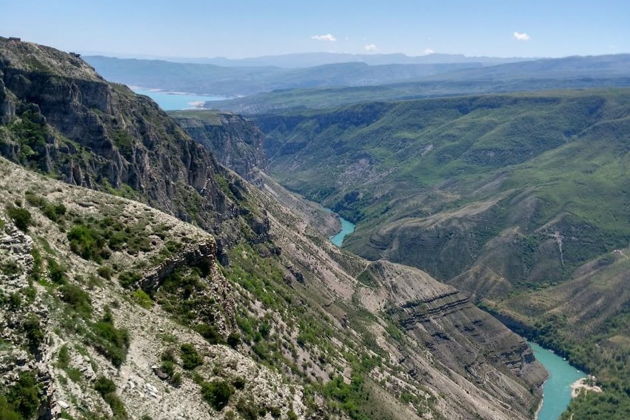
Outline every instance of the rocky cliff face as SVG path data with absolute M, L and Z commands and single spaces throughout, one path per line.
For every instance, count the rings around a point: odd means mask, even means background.
M 266 160 L 263 149 L 263 134 L 255 125 L 241 116 L 236 114 L 214 111 L 177 111 L 169 113 L 188 134 L 194 140 L 208 149 L 221 164 L 233 170 L 250 182 L 260 183 L 258 170 L 266 170 Z
M 203 146 L 196 143 L 149 98 L 136 95 L 125 86 L 108 83 L 81 59 L 44 46 L 0 38 L 0 120 L 5 123 L 0 128 L 0 153 L 11 160 L 52 175 L 69 183 L 107 191 L 112 193 L 142 200 L 187 221 L 191 221 L 220 235 L 222 241 L 236 230 L 222 224 L 238 217 L 242 210 L 237 203 L 242 189 Z M 257 219 L 258 226 L 265 223 Z
M 209 150 L 221 164 L 234 171 L 253 184 L 273 195 L 274 198 L 286 206 L 295 210 L 307 220 L 309 224 L 325 236 L 331 236 L 338 232 L 340 228 L 339 218 L 318 204 L 305 199 L 294 193 L 288 191 L 265 173 L 267 162 L 263 148 L 264 136 L 254 123 L 239 115 L 217 111 L 211 111 L 188 110 L 168 112 L 190 136 Z
M 53 181 L 26 171 L 0 158 L 0 188 L 3 192 L 0 211 L 0 323 L 2 330 L 0 396 L 10 403 L 1 407 L 3 417 L 14 410 L 21 416 L 7 418 L 97 418 L 103 416 L 115 418 L 232 418 L 236 412 L 273 412 L 276 418 L 305 418 L 303 386 L 260 364 L 240 339 L 228 346 L 223 343 L 238 328 L 235 323 L 237 303 L 241 305 L 238 313 L 245 313 L 247 292 L 226 280 L 218 269 L 213 236 L 201 230 L 139 203 Z M 100 229 L 119 232 L 93 243 L 88 237 L 101 236 Z M 14 216 L 15 209 L 29 215 L 27 222 Z M 183 271 L 194 267 L 195 277 L 184 277 Z M 87 252 L 91 246 L 102 247 L 99 253 Z M 195 310 L 188 312 L 178 306 L 181 302 Z M 177 294 L 186 287 L 185 295 Z

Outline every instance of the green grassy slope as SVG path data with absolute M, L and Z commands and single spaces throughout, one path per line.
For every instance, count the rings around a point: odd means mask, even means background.
M 621 408 L 628 398 L 630 379 L 627 369 L 630 337 L 627 326 L 629 267 L 623 258 L 630 239 L 630 90 L 561 91 L 526 94 L 498 95 L 359 105 L 327 111 L 297 111 L 257 117 L 258 123 L 268 136 L 267 146 L 271 171 L 284 185 L 321 202 L 359 224 L 344 246 L 370 259 L 385 258 L 422 268 L 437 278 L 470 292 L 474 297 L 540 341 L 564 353 L 581 366 L 595 373 L 605 385 L 604 397 L 576 399 L 572 412 L 583 415 L 589 403 L 598 404 L 600 419 L 611 413 L 606 404 Z
M 627 161 L 628 91 L 616 91 L 561 92 L 457 98 L 384 104 L 377 103 L 318 113 L 314 111 L 258 117 L 258 122 L 267 135 L 266 146 L 273 174 L 288 187 L 330 206 L 352 220 L 360 222 L 356 235 L 348 241 L 350 248 L 371 257 L 383 256 L 426 268 L 445 280 L 451 280 L 472 266 L 491 244 L 490 239 L 512 234 L 505 229 L 518 229 L 526 247 L 546 244 L 555 233 L 550 225 L 579 230 L 576 243 L 565 239 L 562 259 L 551 265 L 557 282 L 569 275 L 573 267 L 602 252 L 628 243 L 627 191 L 624 185 Z M 475 242 L 467 241 L 472 254 L 456 265 L 450 259 L 436 260 L 434 255 L 406 255 L 405 251 L 418 251 L 412 247 L 391 247 L 395 241 L 416 240 L 420 235 L 406 239 L 405 232 L 425 233 L 431 230 L 472 234 Z M 514 272 L 508 280 L 525 281 L 548 277 L 544 267 L 523 267 L 518 277 Z M 448 237 L 422 244 L 426 251 L 436 251 L 448 243 Z M 448 225 L 454 220 L 460 221 L 456 229 Z
M 576 89 L 610 87 L 630 87 L 630 78 L 625 76 L 597 78 L 569 77 L 562 79 L 526 78 L 510 80 L 437 80 L 388 84 L 372 86 L 337 87 L 290 89 L 275 90 L 247 96 L 219 101 L 207 102 L 207 107 L 248 114 L 258 114 L 293 109 L 324 109 L 354 104 L 371 102 L 375 100 L 386 101 L 394 101 L 462 95 L 543 90 L 550 89 Z

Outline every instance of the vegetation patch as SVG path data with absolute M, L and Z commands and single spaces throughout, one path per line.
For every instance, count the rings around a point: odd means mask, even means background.
M 40 209 L 44 215 L 52 221 L 58 223 L 62 221 L 67 211 L 65 205 L 61 203 L 53 203 L 45 199 L 45 198 L 30 191 L 27 191 L 25 195 L 26 201 L 30 204 Z
M 33 418 L 37 413 L 42 402 L 40 398 L 40 388 L 34 372 L 28 371 L 20 374 L 17 383 L 2 391 L 0 395 L 0 419 L 5 420 L 17 420 Z
M 102 320 L 91 325 L 91 338 L 92 344 L 96 350 L 111 361 L 114 366 L 120 367 L 125 360 L 130 340 L 127 329 L 120 329 L 115 327 L 113 317 L 110 311 L 107 310 Z
M 203 365 L 203 357 L 196 351 L 195 347 L 191 344 L 182 344 L 180 348 L 180 355 L 182 362 L 182 367 L 187 370 L 192 370 L 199 366 Z
M 113 381 L 105 377 L 101 376 L 94 382 L 94 388 L 101 396 L 110 407 L 112 411 L 114 419 L 126 419 L 128 418 L 125 406 L 116 393 L 116 386 Z
M 146 229 L 146 223 L 142 222 L 126 225 L 117 218 L 109 216 L 99 220 L 90 217 L 78 220 L 70 230 L 67 235 L 72 251 L 84 258 L 98 262 L 110 257 L 111 252 L 124 251 L 132 255 L 136 255 L 140 252 L 147 252 L 151 250 L 151 244 L 148 238 L 150 233 Z
M 12 220 L 16 227 L 24 232 L 26 232 L 33 223 L 31 213 L 26 209 L 19 207 L 9 205 L 6 209 L 7 216 Z
M 89 295 L 79 287 L 71 284 L 64 284 L 59 289 L 61 296 L 61 300 L 66 303 L 81 316 L 85 318 L 90 318 L 92 311 L 92 307 Z
M 210 382 L 203 382 L 201 385 L 201 392 L 205 401 L 212 406 L 215 410 L 220 411 L 229 403 L 231 397 L 235 392 L 233 387 L 225 381 L 221 380 L 217 380 Z

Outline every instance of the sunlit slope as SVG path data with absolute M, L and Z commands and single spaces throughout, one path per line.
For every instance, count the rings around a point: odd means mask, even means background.
M 347 247 L 371 258 L 383 257 L 421 267 L 441 279 L 471 290 L 503 296 L 512 289 L 565 280 L 574 268 L 599 254 L 627 244 L 630 233 L 627 179 L 628 165 L 629 91 L 606 91 L 585 91 L 470 97 L 404 102 L 393 104 L 375 103 L 322 112 L 309 112 L 259 117 L 258 122 L 268 136 L 266 143 L 272 173 L 286 186 L 330 206 L 352 220 L 360 222 L 356 234 L 348 238 Z

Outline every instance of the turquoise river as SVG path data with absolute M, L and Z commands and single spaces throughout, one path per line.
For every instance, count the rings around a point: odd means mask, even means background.
M 537 417 L 538 420 L 557 420 L 566 409 L 571 399 L 571 384 L 580 379 L 586 376 L 585 373 L 572 366 L 564 359 L 553 352 L 538 345 L 530 342 L 529 344 L 532 349 L 537 360 L 541 362 L 547 371 L 549 376 L 543 387 L 543 401 Z
M 530 342 L 529 344 L 532 349 L 537 360 L 541 362 L 547 371 L 549 376 L 543 386 L 543 401 L 537 415 L 537 420 L 558 420 L 569 404 L 571 399 L 571 384 L 586 376 L 583 372 L 570 365 L 567 361 L 553 352 L 534 343 Z M 337 246 L 341 246 L 346 236 L 354 232 L 355 224 L 345 219 L 340 217 L 341 225 L 341 229 L 337 234 L 330 237 L 330 241 Z
M 340 247 L 342 244 L 346 236 L 354 232 L 355 228 L 355 224 L 339 216 L 341 223 L 341 230 L 337 234 L 330 237 L 330 241 L 335 245 Z

